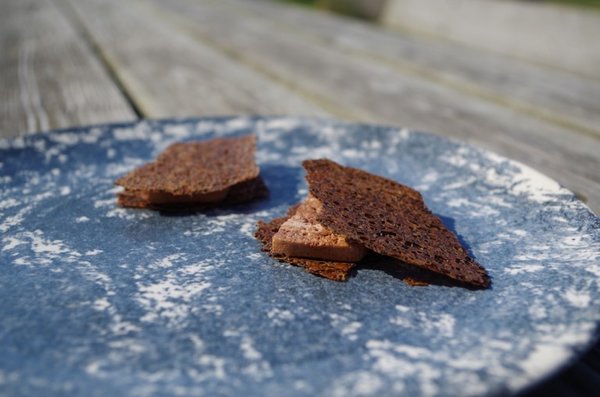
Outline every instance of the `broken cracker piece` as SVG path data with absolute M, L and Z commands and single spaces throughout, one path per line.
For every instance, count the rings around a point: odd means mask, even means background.
M 198 142 L 173 143 L 153 161 L 137 168 L 114 183 L 124 187 L 124 191 L 118 195 L 118 204 L 128 207 L 162 209 L 200 208 L 218 203 L 240 203 L 264 196 L 269 192 L 259 175 L 260 171 L 255 162 L 256 137 L 252 135 L 232 138 L 221 138 Z
M 485 269 L 471 258 L 453 233 L 446 228 L 440 219 L 427 208 L 421 195 L 415 190 L 391 180 L 355 168 L 345 167 L 327 159 L 303 161 L 310 194 L 322 203 L 322 208 L 317 215 L 317 221 L 337 234 L 344 236 L 352 243 L 358 244 L 381 255 L 391 257 L 411 265 L 415 265 L 476 287 L 484 288 L 490 286 L 490 280 Z
M 300 258 L 293 258 L 282 255 L 273 255 L 271 250 L 272 248 L 272 239 L 282 225 L 286 221 L 294 214 L 295 208 L 291 207 L 288 216 L 274 219 L 267 223 L 260 221 L 258 222 L 257 229 L 254 236 L 261 242 L 262 250 L 268 253 L 279 261 L 301 267 L 310 273 L 316 275 L 335 281 L 346 281 L 349 277 L 352 270 L 355 266 L 355 263 L 328 261 Z
M 310 196 L 297 208 L 296 213 L 284 222 L 272 239 L 272 254 L 277 255 L 282 255 L 295 258 L 309 258 L 329 261 L 352 262 L 358 262 L 366 255 L 366 249 L 359 245 L 349 243 L 345 237 L 335 233 L 326 227 L 317 222 L 317 215 L 322 206 L 318 200 Z

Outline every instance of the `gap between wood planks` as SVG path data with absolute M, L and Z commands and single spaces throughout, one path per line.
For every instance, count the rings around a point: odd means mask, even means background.
M 132 110 L 109 76 L 105 72 L 97 56 L 91 52 L 88 46 L 72 24 L 52 0 L 2 0 L 0 7 L 0 99 L 0 138 L 12 138 L 23 134 L 81 125 L 130 120 L 135 118 Z
M 420 78 L 451 89 L 522 113 L 552 124 L 595 138 L 600 138 L 600 131 L 588 127 L 571 119 L 563 117 L 534 105 L 502 96 L 478 86 L 455 82 L 443 76 L 396 59 L 392 60 L 371 52 L 342 48 L 341 51 L 357 56 L 374 60 L 405 74 Z M 183 27 L 174 20 L 173 16 L 165 14 L 152 7 L 151 11 L 170 20 L 174 28 L 190 36 L 194 36 L 222 52 L 235 61 L 243 63 L 277 83 L 299 94 L 335 116 L 351 120 L 373 120 L 369 115 L 359 109 L 348 110 L 317 94 L 305 89 L 291 81 L 281 78 L 266 68 L 234 50 L 227 48 L 209 36 Z M 81 33 L 92 50 L 102 62 L 107 72 L 115 82 L 138 117 L 149 117 L 148 112 L 143 110 L 143 105 L 133 97 L 110 57 L 102 50 L 82 21 L 67 0 L 54 0 L 60 4 L 63 11 Z M 312 42 L 320 46 L 326 46 L 328 42 L 318 35 L 311 32 L 271 18 L 270 23 Z M 222 2 L 227 7 L 235 7 L 236 11 L 240 11 L 256 18 L 264 18 L 258 11 L 250 8 Z
M 234 60 L 222 51 L 173 27 L 170 23 L 150 12 L 139 4 L 131 2 L 85 0 L 70 3 L 72 7 L 107 57 L 118 71 L 118 75 L 132 100 L 143 110 L 144 116 L 154 118 L 179 116 L 184 117 L 206 115 L 255 114 L 287 114 L 307 116 L 331 116 L 318 107 L 263 74 L 257 72 L 238 60 Z
M 103 51 L 94 38 L 68 0 L 52 0 L 56 5 L 56 7 L 72 25 L 81 36 L 94 56 L 95 55 L 100 62 L 109 78 L 113 81 L 115 85 L 135 115 L 137 119 L 148 117 L 148 113 L 144 110 L 142 105 L 135 100 L 131 94 L 131 90 L 129 90 L 110 57 Z

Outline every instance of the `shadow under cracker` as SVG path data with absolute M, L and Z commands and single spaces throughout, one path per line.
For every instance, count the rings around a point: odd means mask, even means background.
M 440 286 L 464 288 L 471 290 L 480 290 L 484 288 L 471 285 L 431 271 L 414 265 L 410 265 L 397 259 L 380 255 L 373 253 L 369 253 L 358 265 L 355 270 L 365 269 L 380 270 L 393 277 L 401 280 L 407 284 L 413 286 L 427 286 L 431 285 Z
M 438 214 L 434 214 L 441 220 L 445 227 L 451 231 L 457 238 L 461 245 L 466 251 L 471 258 L 476 259 L 472 251 L 471 247 L 466 241 L 461 234 L 457 232 L 455 223 L 455 219 L 450 217 Z
M 299 192 L 299 188 L 305 184 L 303 168 L 299 165 L 294 167 L 278 164 L 261 164 L 261 175 L 270 192 L 269 197 L 262 203 L 261 210 L 265 210 L 284 205 L 288 207 L 297 203 L 303 199 Z

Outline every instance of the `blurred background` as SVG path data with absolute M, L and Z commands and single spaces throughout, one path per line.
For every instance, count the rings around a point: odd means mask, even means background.
M 357 18 L 390 27 L 410 30 L 416 33 L 439 35 L 465 44 L 477 46 L 502 53 L 548 64 L 600 78 L 600 46 L 595 44 L 595 39 L 600 32 L 600 0 L 328 0 L 279 0 L 285 2 L 294 3 Z

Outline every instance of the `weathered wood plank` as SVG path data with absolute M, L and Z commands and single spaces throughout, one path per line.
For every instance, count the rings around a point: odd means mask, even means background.
M 586 8 L 568 7 L 550 2 L 530 1 L 504 1 L 482 2 L 478 0 L 389 0 L 383 13 L 383 22 L 393 26 L 398 26 L 416 29 L 484 48 L 488 48 L 505 54 L 543 63 L 552 67 L 561 68 L 596 79 L 600 79 L 600 47 L 597 43 L 597 39 L 600 34 L 600 14 Z
M 28 132 L 85 124 L 135 119 L 135 114 L 92 51 L 52 1 L 48 0 L 4 0 L 0 4 L 0 137 L 11 137 Z
M 169 117 L 176 116 L 269 113 L 273 114 L 322 115 L 327 114 L 316 106 L 294 94 L 291 90 L 269 79 L 227 55 L 190 38 L 145 9 L 128 2 L 96 0 L 79 0 L 69 2 L 99 45 L 143 115 L 149 117 Z
M 570 73 L 546 68 L 508 57 L 446 41 L 384 30 L 370 24 L 342 18 L 297 7 L 290 7 L 271 1 L 226 1 L 222 2 L 259 15 L 266 15 L 282 29 L 293 29 L 309 38 L 357 55 L 388 63 L 403 73 L 415 75 L 471 95 L 521 111 L 544 120 L 600 137 L 600 81 L 587 79 Z
M 160 17 L 173 23 L 175 28 L 183 28 L 195 39 L 236 54 L 241 62 L 258 65 L 270 75 L 281 81 L 288 81 L 301 86 L 305 92 L 335 105 L 340 111 L 335 114 L 346 118 L 403 125 L 444 134 L 475 143 L 531 165 L 554 177 L 566 186 L 589 198 L 590 205 L 596 210 L 600 209 L 600 196 L 598 190 L 600 160 L 597 155 L 600 149 L 600 141 L 527 116 L 513 110 L 480 100 L 429 81 L 405 75 L 386 65 L 350 55 L 334 48 L 307 41 L 304 37 L 280 29 L 266 18 L 246 14 L 241 17 L 238 8 L 224 6 L 222 2 L 177 0 L 172 2 L 148 1 L 141 2 L 148 7 L 152 5 L 161 11 Z

